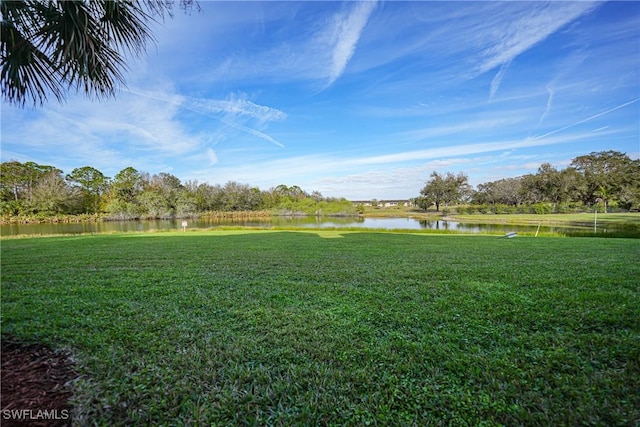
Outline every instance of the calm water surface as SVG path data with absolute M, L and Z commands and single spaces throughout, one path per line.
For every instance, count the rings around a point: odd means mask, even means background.
M 286 226 L 310 228 L 363 228 L 389 230 L 395 229 L 410 230 L 450 230 L 473 233 L 484 232 L 536 232 L 537 226 L 533 225 L 482 224 L 437 220 L 430 221 L 412 218 L 326 218 L 304 217 L 275 217 L 266 219 L 229 220 L 191 219 L 187 221 L 187 229 L 207 229 L 225 226 L 278 227 Z M 13 224 L 0 226 L 0 234 L 5 235 L 72 234 L 91 233 L 127 232 L 181 229 L 183 220 L 141 220 L 139 221 L 117 221 L 90 223 L 66 224 Z M 560 227 L 540 227 L 541 232 L 567 230 Z

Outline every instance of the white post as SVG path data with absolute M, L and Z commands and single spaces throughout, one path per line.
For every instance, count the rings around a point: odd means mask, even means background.
M 183 232 L 186 231 L 186 228 L 188 224 L 187 221 L 182 221 Z
M 594 234 L 597 234 L 597 205 L 595 209 L 594 226 Z

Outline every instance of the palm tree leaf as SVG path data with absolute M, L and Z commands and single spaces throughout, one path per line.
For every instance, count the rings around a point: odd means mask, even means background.
M 131 52 L 137 55 L 143 54 L 147 41 L 153 40 L 153 36 L 147 22 L 155 19 L 136 3 L 120 1 L 111 1 L 109 2 L 97 2 L 91 3 L 96 9 L 97 16 L 101 16 L 100 22 L 109 39 L 116 44 L 125 47 Z
M 60 101 L 64 98 L 65 88 L 83 90 L 88 97 L 115 96 L 117 84 L 125 84 L 123 73 L 127 67 L 122 51 L 127 51 L 137 56 L 143 54 L 147 42 L 154 40 L 149 23 L 172 13 L 173 0 L 149 0 L 145 1 L 101 0 L 84 1 L 78 0 L 22 0 L 22 1 L 0 1 L 2 16 L 1 50 L 2 64 L 0 71 L 3 97 L 11 103 L 23 105 L 28 99 L 41 106 L 50 94 Z M 198 6 L 194 0 L 179 0 L 180 7 L 186 11 Z
M 1 24 L 2 56 L 2 66 L 0 72 L 3 96 L 10 101 L 23 105 L 27 98 L 31 99 L 36 103 L 42 104 L 50 92 L 56 99 L 61 100 L 63 96 L 63 88 L 58 77 L 53 71 L 53 66 L 47 56 L 28 40 L 10 22 L 3 20 Z

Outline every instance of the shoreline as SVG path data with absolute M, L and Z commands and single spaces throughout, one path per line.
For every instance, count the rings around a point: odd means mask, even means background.
M 333 218 L 337 217 L 382 218 L 407 218 L 431 220 L 452 221 L 466 223 L 476 223 L 526 225 L 538 224 L 547 225 L 574 225 L 587 226 L 594 223 L 595 217 L 594 213 L 562 213 L 540 214 L 454 214 L 438 212 L 423 212 L 404 210 L 369 211 L 362 214 L 352 215 L 320 215 L 320 217 Z M 277 217 L 313 217 L 319 215 L 279 215 L 264 211 L 232 211 L 228 212 L 212 212 L 194 216 L 180 217 L 148 218 L 143 217 L 131 218 L 115 218 L 100 214 L 65 215 L 48 217 L 12 217 L 0 219 L 0 225 L 61 224 L 75 224 L 105 222 L 160 221 L 204 219 L 249 219 L 264 220 Z M 598 213 L 597 223 L 610 224 L 617 223 L 634 225 L 640 227 L 640 212 L 634 212 Z

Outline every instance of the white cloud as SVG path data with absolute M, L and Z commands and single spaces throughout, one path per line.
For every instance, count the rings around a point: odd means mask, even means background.
M 163 33 L 162 39 L 176 55 L 182 55 L 185 35 L 179 45 L 169 40 L 184 31 L 192 40 L 196 32 L 186 26 L 200 29 L 207 36 L 226 41 L 210 47 L 196 46 L 211 53 L 215 60 L 201 59 L 208 64 L 206 73 L 196 75 L 203 82 L 238 80 L 255 77 L 271 81 L 322 80 L 322 89 L 330 87 L 342 76 L 362 43 L 362 52 L 353 68 L 355 72 L 365 71 L 406 58 L 421 57 L 427 62 L 438 64 L 438 70 L 430 69 L 431 81 L 446 79 L 458 80 L 477 76 L 497 67 L 503 67 L 494 79 L 491 94 L 496 94 L 509 62 L 599 6 L 599 2 L 495 2 L 457 3 L 453 6 L 436 3 L 389 3 L 384 5 L 383 13 L 373 14 L 377 7 L 377 1 L 344 2 L 340 11 L 330 11 L 339 3 L 327 2 L 312 15 L 307 15 L 298 4 L 287 7 L 258 7 L 242 15 L 241 9 L 232 4 L 212 2 L 210 16 L 197 16 L 179 20 L 183 28 Z M 278 28 L 286 38 L 268 37 L 270 25 L 287 21 L 285 29 Z M 246 49 L 240 40 L 261 45 L 259 49 Z M 234 26 L 227 25 L 222 18 L 228 15 Z
M 516 58 L 579 19 L 595 10 L 602 3 L 589 1 L 571 2 L 517 2 L 406 2 L 385 4 L 383 13 L 376 14 L 367 25 L 367 30 L 361 37 L 362 51 L 370 53 L 361 55 L 353 66 L 355 72 L 363 72 L 396 62 L 409 60 L 414 64 L 420 63 L 428 75 L 431 84 L 446 85 L 456 84 L 463 80 L 471 79 L 501 66 L 492 82 L 491 97 L 496 93 L 510 63 Z
M 555 91 L 554 90 L 551 86 L 548 86 L 547 89 L 549 95 L 547 101 L 546 107 L 538 122 L 538 125 L 541 125 L 549 113 L 552 107 L 553 100 Z
M 510 61 L 509 61 L 501 65 L 500 69 L 494 78 L 491 83 L 489 100 L 490 99 L 491 101 L 495 95 L 500 85 L 508 67 L 509 67 Z
M 494 114 L 472 120 L 461 120 L 459 116 L 457 122 L 453 124 L 439 123 L 423 128 L 404 131 L 396 135 L 398 140 L 411 142 L 422 141 L 451 135 L 456 136 L 464 134 L 480 135 L 488 132 L 495 133 L 497 130 L 507 128 L 514 125 L 519 125 L 526 119 L 527 110 L 516 110 L 507 112 L 500 112 L 500 114 Z
M 214 165 L 218 163 L 218 159 L 216 153 L 213 149 L 209 148 L 208 148 L 205 154 L 209 162 L 209 164 L 213 166 Z
M 3 157 L 5 151 L 28 152 L 35 158 L 47 159 L 43 163 L 53 164 L 62 169 L 91 165 L 109 173 L 120 166 L 149 167 L 153 170 L 168 167 L 164 160 L 169 157 L 174 158 L 194 152 L 202 146 L 202 138 L 191 133 L 177 117 L 178 110 L 174 105 L 156 102 L 151 99 L 120 93 L 117 98 L 98 102 L 88 100 L 80 95 L 71 95 L 63 105 L 51 101 L 45 108 L 22 114 L 16 107 L 3 107 L 3 121 L 12 116 L 23 115 L 21 127 L 3 126 L 2 139 Z
M 497 163 L 505 170 L 515 157 L 512 152 L 532 147 L 566 144 L 589 140 L 593 134 L 588 132 L 563 135 L 458 145 L 454 142 L 447 146 L 398 152 L 384 155 L 346 157 L 343 153 L 296 156 L 272 160 L 248 162 L 237 165 L 216 167 L 212 169 L 195 171 L 188 178 L 202 181 L 219 182 L 238 180 L 266 189 L 283 183 L 289 185 L 296 184 L 307 190 L 316 190 L 326 195 L 347 197 L 351 199 L 413 197 L 433 170 L 452 170 L 467 171 L 473 184 L 484 182 L 486 164 Z M 519 167 L 512 170 L 523 170 Z
M 481 74 L 503 64 L 507 64 L 520 55 L 576 19 L 594 10 L 600 4 L 595 2 L 553 2 L 549 3 L 523 3 L 521 9 L 508 18 L 502 14 L 497 15 L 495 19 L 500 23 L 492 30 L 485 26 L 484 31 L 481 35 L 484 39 L 485 45 L 481 53 L 481 61 L 476 67 L 476 73 Z M 508 13 L 512 13 L 510 4 L 506 8 Z M 489 22 L 487 24 L 492 25 L 497 23 Z M 500 7 L 507 4 L 501 2 Z
M 276 120 L 282 120 L 288 117 L 285 113 L 276 109 L 256 104 L 247 100 L 233 96 L 226 100 L 196 98 L 141 90 L 126 90 L 130 93 L 164 102 L 171 105 L 177 109 L 185 109 L 216 120 L 230 127 L 265 140 L 279 147 L 284 148 L 283 144 L 264 132 L 242 124 L 238 121 L 244 121 L 248 118 L 256 119 L 258 124 L 262 125 L 266 122 Z
M 637 102 L 640 100 L 640 98 L 636 98 L 631 100 L 588 117 L 570 124 L 546 133 L 535 138 L 537 140 L 541 140 L 555 134 L 571 128 L 584 123 L 591 121 L 595 119 L 606 115 L 617 110 L 624 108 Z M 601 129 L 598 129 L 599 132 Z
M 560 132 L 563 129 L 559 129 L 538 137 L 531 137 L 519 140 L 507 140 L 499 142 L 486 142 L 474 144 L 462 144 L 458 145 L 458 141 L 452 141 L 450 145 L 434 148 L 402 152 L 390 154 L 365 157 L 351 160 L 348 162 L 357 165 L 384 164 L 430 159 L 449 156 L 459 156 L 489 152 L 548 145 L 553 145 L 573 142 L 591 137 L 591 132 L 573 134 L 560 137 L 548 138 L 553 134 Z
M 181 105 L 185 108 L 200 112 L 213 114 L 222 113 L 226 113 L 235 116 L 246 116 L 258 120 L 259 123 L 286 119 L 287 114 L 277 109 L 266 106 L 256 104 L 241 97 L 232 94 L 228 99 L 224 100 L 207 99 L 187 97 L 182 97 L 182 101 Z
M 205 2 L 203 14 L 195 14 L 187 19 L 181 16 L 166 25 L 166 29 L 161 29 L 159 46 L 172 61 L 161 66 L 175 70 L 174 75 L 188 76 L 190 84 L 225 83 L 255 78 L 270 82 L 312 81 L 321 83 L 324 90 L 341 77 L 355 53 L 368 21 L 377 4 L 376 0 L 365 1 L 323 2 L 317 5 L 310 2 L 271 2 L 250 4 L 239 2 Z M 195 61 L 186 53 L 194 51 L 207 53 Z M 187 61 L 199 65 L 183 67 Z
M 363 1 L 359 2 L 355 2 L 355 6 L 350 11 L 336 14 L 325 32 L 320 37 L 321 43 L 327 44 L 331 52 L 331 56 L 329 66 L 327 70 L 327 80 L 326 87 L 331 86 L 342 74 L 348 63 L 355 51 L 361 34 L 364 29 L 371 14 L 376 6 L 376 1 Z
M 218 180 L 231 180 L 240 178 L 244 181 L 263 187 L 273 186 L 285 182 L 289 184 L 308 185 L 315 183 L 328 184 L 349 178 L 353 182 L 357 181 L 356 177 L 380 175 L 380 172 L 371 172 L 382 166 L 389 168 L 406 168 L 413 164 L 429 161 L 428 166 L 433 169 L 464 163 L 466 158 L 485 153 L 500 153 L 501 157 L 512 156 L 512 151 L 535 147 L 559 145 L 591 140 L 595 134 L 599 137 L 616 134 L 619 130 L 599 127 L 596 132 L 588 131 L 565 133 L 569 129 L 588 122 L 638 102 L 637 98 L 632 100 L 552 130 L 540 135 L 523 138 L 506 138 L 502 140 L 481 141 L 476 143 L 462 143 L 468 133 L 477 133 L 478 126 L 492 126 L 482 121 L 465 123 L 457 126 L 428 129 L 412 134 L 402 133 L 394 136 L 404 141 L 408 136 L 417 137 L 426 137 L 431 131 L 433 135 L 463 132 L 460 140 L 449 139 L 446 145 L 415 150 L 398 151 L 385 154 L 347 157 L 343 154 L 320 154 L 290 157 L 264 161 L 248 162 L 243 164 L 216 168 L 214 172 L 207 170 L 196 172 L 193 178 L 207 180 L 213 172 Z M 387 147 L 397 147 L 398 145 L 390 142 Z M 499 126 L 505 124 L 499 121 L 493 124 Z M 320 178 L 330 178 L 328 181 Z

